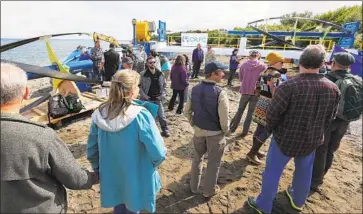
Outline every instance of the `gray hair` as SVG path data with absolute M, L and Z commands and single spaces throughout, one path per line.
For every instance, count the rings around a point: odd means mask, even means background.
M 306 47 L 301 55 L 299 60 L 299 64 L 303 67 L 307 69 L 319 69 L 325 60 L 326 53 L 325 48 L 323 45 L 310 45 Z
M 23 97 L 26 89 L 27 83 L 27 76 L 25 72 L 20 68 L 12 64 L 8 63 L 1 63 L 1 104 L 6 104 L 10 101 Z

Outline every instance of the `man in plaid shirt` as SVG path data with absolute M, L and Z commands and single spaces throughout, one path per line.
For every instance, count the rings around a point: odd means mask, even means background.
M 291 158 L 294 158 L 295 164 L 295 168 L 292 185 L 286 191 L 292 207 L 300 212 L 310 191 L 310 187 L 315 151 L 323 142 L 324 134 L 335 116 L 340 98 L 340 92 L 338 87 L 332 82 L 319 73 L 319 69 L 323 65 L 326 53 L 323 46 L 319 45 L 310 45 L 302 53 L 299 60 L 300 74 L 293 78 L 281 84 L 275 91 L 267 112 L 267 124 L 266 128 L 273 133 L 273 137 L 271 141 L 267 157 L 265 169 L 263 173 L 261 194 L 257 198 L 249 197 L 248 202 L 249 206 L 260 213 L 270 213 L 272 209 L 273 200 L 277 192 L 280 178 L 284 168 Z

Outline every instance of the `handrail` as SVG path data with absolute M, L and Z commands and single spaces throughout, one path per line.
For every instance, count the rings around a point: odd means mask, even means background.
M 222 36 L 220 37 L 208 37 L 208 40 L 211 39 L 217 40 L 217 42 L 211 43 L 206 43 L 211 46 L 219 48 L 224 47 L 235 48 L 239 48 L 240 41 L 240 37 L 238 38 L 230 36 Z M 250 41 L 261 41 L 261 45 L 260 43 L 261 48 L 266 49 L 282 49 L 284 50 L 289 49 L 293 49 L 296 47 L 287 46 L 286 44 L 284 45 L 279 46 L 275 45 L 267 45 L 265 44 L 274 40 L 272 39 L 267 38 L 263 36 L 259 38 L 252 37 L 254 38 L 249 37 L 245 37 L 247 38 L 247 42 Z M 181 42 L 177 42 L 176 39 L 181 39 L 181 36 L 169 36 L 171 35 L 167 36 L 167 45 L 174 46 L 181 46 Z M 307 42 L 310 44 L 308 45 L 315 44 L 319 44 L 321 40 L 317 39 L 295 38 L 295 43 L 300 41 L 301 42 Z M 331 40 L 323 40 L 322 43 L 326 48 L 327 51 L 331 51 L 335 44 L 335 41 L 330 39 Z M 236 44 L 224 44 L 220 42 L 227 39 L 228 40 L 236 40 Z

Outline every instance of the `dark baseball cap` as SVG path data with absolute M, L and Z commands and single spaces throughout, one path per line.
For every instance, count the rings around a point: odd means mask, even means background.
M 334 54 L 334 58 L 333 58 L 336 63 L 343 66 L 349 66 L 355 63 L 355 59 L 352 54 L 351 54 L 347 52 L 341 52 Z
M 255 50 L 251 50 L 249 53 L 250 56 L 256 56 L 261 53 L 258 52 L 260 51 Z
M 133 60 L 129 57 L 125 57 L 123 58 L 122 59 L 122 63 L 131 64 L 133 64 Z
M 216 72 L 218 70 L 224 70 L 228 69 L 228 66 L 225 65 L 217 61 L 213 61 L 211 62 L 210 62 L 205 65 L 205 69 L 204 73 L 206 74 Z

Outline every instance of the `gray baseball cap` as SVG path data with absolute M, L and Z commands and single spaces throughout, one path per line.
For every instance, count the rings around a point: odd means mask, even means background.
M 131 64 L 133 64 L 133 60 L 129 57 L 125 57 L 123 58 L 122 59 L 122 63 Z

